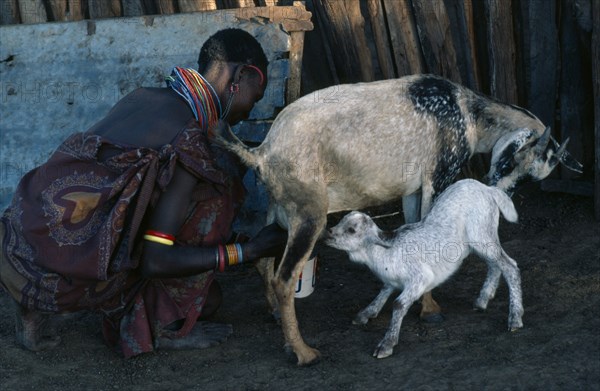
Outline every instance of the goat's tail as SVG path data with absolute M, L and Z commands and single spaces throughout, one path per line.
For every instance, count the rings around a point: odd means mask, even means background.
M 251 148 L 244 144 L 233 132 L 228 124 L 224 120 L 220 120 L 214 127 L 209 130 L 209 138 L 225 148 L 226 149 L 236 154 L 247 167 L 254 169 L 256 169 L 258 165 L 256 154 L 252 152 Z
M 518 214 L 510 197 L 503 191 L 496 187 L 488 187 L 493 198 L 505 219 L 510 222 L 515 223 L 518 221 Z

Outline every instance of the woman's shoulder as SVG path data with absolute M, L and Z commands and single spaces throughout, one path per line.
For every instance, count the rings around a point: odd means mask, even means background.
M 166 88 L 138 88 L 127 95 L 116 104 L 105 117 L 89 129 L 88 132 L 99 135 L 112 140 L 130 145 L 158 149 L 164 145 L 171 143 L 194 115 L 185 102 L 173 90 Z

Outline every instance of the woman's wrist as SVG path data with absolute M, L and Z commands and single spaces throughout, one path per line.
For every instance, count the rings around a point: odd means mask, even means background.
M 242 245 L 238 243 L 231 243 L 233 244 L 222 245 L 218 245 L 215 251 L 215 270 L 222 272 L 228 267 L 243 263 L 247 258 L 247 254 L 245 253 Z

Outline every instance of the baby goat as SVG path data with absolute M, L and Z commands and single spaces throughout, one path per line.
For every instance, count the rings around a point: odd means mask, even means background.
M 365 264 L 384 282 L 384 286 L 373 302 L 360 312 L 354 320 L 354 324 L 366 324 L 370 318 L 376 317 L 394 290 L 402 288 L 402 292 L 394 302 L 391 324 L 386 334 L 377 347 L 373 355 L 378 358 L 389 357 L 397 343 L 402 320 L 410 307 L 425 292 L 431 290 L 442 283 L 458 270 L 462 262 L 469 254 L 474 253 L 484 259 L 488 266 L 487 277 L 474 306 L 485 310 L 490 299 L 494 297 L 501 273 L 508 284 L 510 296 L 508 327 L 512 331 L 522 327 L 523 308 L 519 270 L 515 261 L 502 250 L 498 236 L 499 210 L 509 222 L 516 222 L 518 217 L 512 201 L 504 192 L 494 187 L 489 187 L 474 180 L 466 179 L 453 184 L 442 193 L 429 212 L 421 222 L 405 225 L 391 233 L 386 233 L 379 229 L 370 217 L 360 212 L 351 212 L 342 219 L 340 223 L 327 232 L 327 244 L 335 248 L 346 251 L 352 261 Z

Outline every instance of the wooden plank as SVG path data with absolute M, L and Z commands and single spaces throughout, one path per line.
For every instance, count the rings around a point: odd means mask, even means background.
M 20 23 L 19 12 L 19 7 L 16 0 L 0 0 L 0 4 L 2 5 L 2 12 L 0 12 L 0 25 L 16 24 Z
M 254 0 L 223 0 L 223 5 L 224 3 L 225 8 L 240 8 L 255 7 Z
M 472 12 L 470 4 L 467 10 L 464 1 L 445 0 L 446 10 L 448 15 L 452 37 L 456 54 L 457 64 L 462 84 L 474 90 L 478 89 L 474 62 L 473 47 L 471 44 L 470 29 L 467 22 L 473 18 L 467 17 L 467 12 Z
M 90 19 L 106 18 L 117 17 L 121 16 L 121 5 L 119 0 L 89 0 L 88 5 L 89 9 Z
M 176 10 L 176 4 L 178 4 L 178 0 L 157 0 L 156 3 L 157 13 L 165 15 L 170 14 L 174 14 Z
M 369 15 L 375 43 L 379 63 L 384 79 L 390 79 L 396 77 L 397 75 L 394 69 L 394 65 L 392 57 L 392 49 L 390 46 L 388 30 L 386 26 L 385 14 L 382 5 L 381 0 L 368 0 L 367 2 Z
M 189 12 L 208 11 L 217 9 L 217 5 L 216 0 L 178 0 L 179 10 L 181 12 Z
M 562 0 L 561 6 L 560 29 L 561 52 L 560 59 L 561 64 L 560 75 L 560 95 L 559 99 L 560 111 L 560 127 L 559 137 L 562 141 L 570 137 L 569 151 L 574 158 L 586 165 L 584 154 L 586 148 L 584 134 L 585 130 L 593 127 L 587 117 L 592 115 L 592 108 L 588 98 L 593 94 L 591 86 L 591 77 L 585 74 L 586 66 L 584 62 L 586 49 L 582 47 L 578 30 L 576 16 L 572 11 L 577 3 L 577 0 Z M 562 179 L 570 179 L 579 175 L 561 166 L 560 175 Z
M 593 28 L 592 35 L 592 74 L 594 86 L 595 127 L 595 188 L 594 192 L 595 202 L 595 216 L 598 221 L 600 221 L 600 2 L 595 1 L 591 3 L 593 8 L 592 11 Z
M 300 97 L 302 63 L 304 42 L 304 32 L 300 31 L 300 32 L 290 32 L 291 40 L 291 44 L 289 57 L 290 63 L 290 71 L 287 83 L 286 98 L 286 105 L 291 103 Z
M 145 14 L 144 9 L 143 0 L 122 0 L 122 14 L 126 17 L 141 16 Z
M 85 17 L 84 7 L 85 5 L 82 0 L 68 0 L 69 8 L 68 17 L 70 21 L 74 21 L 83 20 Z
M 518 94 L 516 82 L 516 49 L 513 26 L 512 15 L 512 0 L 484 0 L 484 8 L 486 16 L 487 32 L 487 39 L 489 62 L 490 91 L 491 95 L 506 103 L 518 104 Z
M 359 4 L 354 0 L 327 1 L 315 0 L 314 4 L 320 15 L 323 29 L 331 47 L 336 49 L 332 53 L 337 75 L 342 83 L 350 83 L 360 81 L 370 81 L 374 79 L 374 75 L 370 58 L 370 51 L 367 45 L 364 30 L 364 20 L 360 12 Z
M 401 76 L 418 73 L 422 73 L 424 69 L 415 21 L 411 9 L 410 0 L 383 0 L 389 29 L 392 49 L 398 76 Z
M 523 89 L 524 100 L 523 105 L 539 117 L 544 124 L 554 127 L 556 108 L 556 101 L 558 81 L 558 57 L 559 47 L 558 32 L 555 21 L 557 16 L 556 3 L 551 1 L 521 0 L 520 5 L 520 28 L 521 54 L 521 68 L 524 72 Z
M 22 24 L 37 23 L 44 23 L 48 21 L 47 14 L 42 0 L 19 0 L 18 2 L 20 18 Z
M 461 83 L 462 79 L 460 74 L 456 56 L 449 18 L 447 13 L 445 3 L 441 0 L 412 0 L 419 40 L 420 41 L 426 66 L 426 72 L 443 76 L 455 82 Z
M 322 46 L 327 66 L 331 75 L 332 82 L 328 83 L 317 80 L 315 85 L 310 90 L 320 89 L 332 85 L 336 85 L 340 83 L 333 57 L 333 52 L 330 45 L 327 33 L 328 30 L 324 20 L 324 12 L 322 8 L 321 0 L 308 0 L 308 4 L 312 7 L 314 18 L 316 21 L 316 26 L 314 34 L 319 34 L 319 39 L 316 39 Z M 322 53 L 314 41 L 316 41 L 309 36 L 304 39 L 312 44 L 311 48 L 317 50 L 313 50 L 312 53 Z M 310 63 L 308 67 L 314 67 L 314 63 Z M 317 56 L 320 60 L 323 56 Z M 312 73 L 319 73 L 316 71 Z
M 49 10 L 48 19 L 50 21 L 65 21 L 69 20 L 67 16 L 67 8 L 68 4 L 67 0 L 47 0 L 47 6 L 48 4 L 47 13 Z
M 478 91 L 481 89 L 480 79 L 479 74 L 479 61 L 477 54 L 476 45 L 475 22 L 473 5 L 472 0 L 462 0 L 461 2 L 464 13 L 466 32 L 468 38 L 469 46 L 469 50 L 471 58 L 472 69 L 473 73 L 473 84 L 472 88 Z

